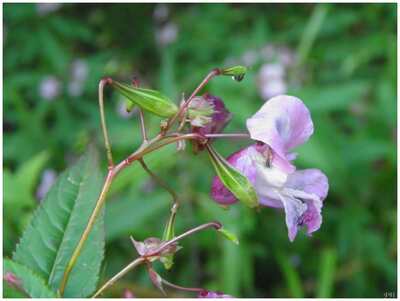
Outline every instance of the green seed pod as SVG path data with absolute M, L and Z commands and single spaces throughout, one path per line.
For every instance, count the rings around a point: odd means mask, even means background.
M 250 208 L 254 208 L 259 206 L 258 198 L 254 188 L 247 178 L 243 175 L 237 170 L 228 163 L 220 154 L 215 151 L 211 145 L 206 144 L 209 156 L 217 174 L 219 178 L 226 188 L 240 201 Z
M 159 92 L 154 90 L 139 88 L 114 81 L 112 83 L 113 87 L 130 101 L 146 111 L 148 111 L 158 116 L 163 117 L 170 117 L 174 115 L 178 112 L 178 107 L 165 96 Z

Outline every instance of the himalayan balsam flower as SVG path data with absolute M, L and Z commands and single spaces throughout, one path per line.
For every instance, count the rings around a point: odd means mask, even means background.
M 291 162 L 296 156 L 289 151 L 308 140 L 313 132 L 313 125 L 309 111 L 299 98 L 288 96 L 277 96 L 267 101 L 256 114 L 247 120 L 247 125 L 251 138 L 258 142 L 231 155 L 227 160 L 231 164 L 250 180 L 254 186 L 258 195 L 260 204 L 271 207 L 284 208 L 290 241 L 293 241 L 297 233 L 298 227 L 307 226 L 307 233 L 310 234 L 319 229 L 322 221 L 321 213 L 322 201 L 326 198 L 328 190 L 328 179 L 319 169 L 313 169 L 297 170 Z M 231 204 L 237 202 L 236 198 L 224 187 L 217 176 L 213 181 L 211 195 L 218 202 L 222 204 Z
M 54 76 L 47 76 L 40 82 L 39 91 L 40 96 L 44 99 L 48 101 L 51 101 L 55 99 L 60 93 L 61 88 L 61 84 L 58 79 Z

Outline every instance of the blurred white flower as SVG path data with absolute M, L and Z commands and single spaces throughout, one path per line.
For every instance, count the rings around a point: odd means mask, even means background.
M 278 59 L 281 63 L 287 67 L 295 64 L 296 60 L 296 56 L 294 52 L 290 49 L 287 47 L 280 47 L 278 50 Z
M 259 91 L 261 96 L 265 101 L 272 97 L 276 96 L 280 94 L 285 94 L 287 91 L 287 85 L 285 79 L 285 75 L 286 75 L 284 66 L 278 63 L 272 63 L 270 64 L 264 64 L 260 70 L 258 77 L 258 81 Z
M 38 200 L 42 200 L 45 196 L 49 190 L 50 188 L 54 183 L 56 179 L 57 175 L 57 174 L 54 170 L 50 169 L 45 169 L 42 174 L 40 183 L 37 189 L 36 195 L 38 199 Z
M 156 40 L 158 44 L 162 46 L 166 46 L 174 42 L 177 38 L 178 33 L 178 29 L 177 25 L 171 22 L 170 22 L 160 28 L 156 31 Z
M 265 83 L 261 85 L 260 86 L 259 88 L 262 99 L 266 101 L 271 98 L 278 95 L 287 93 L 287 86 L 285 82 L 283 80 L 279 79 L 275 79 Z
M 62 3 L 37 3 L 36 5 L 37 13 L 42 16 L 46 15 L 59 9 L 62 5 Z
M 278 63 L 271 63 L 269 64 L 264 64 L 261 68 L 259 72 L 259 76 L 260 80 L 265 82 L 266 81 L 273 79 L 280 79 L 284 77 L 285 75 L 285 71 L 284 66 Z
M 61 89 L 61 84 L 59 80 L 54 76 L 46 76 L 41 82 L 39 88 L 39 95 L 44 99 L 50 101 L 54 100 L 59 94 Z
M 167 20 L 169 15 L 169 10 L 168 6 L 164 3 L 156 4 L 153 14 L 154 19 L 158 22 L 162 22 Z
M 76 97 L 81 96 L 84 88 L 84 83 L 89 73 L 89 68 L 87 62 L 82 59 L 77 59 L 72 62 L 71 67 L 71 80 L 68 84 L 68 94 L 73 97 Z

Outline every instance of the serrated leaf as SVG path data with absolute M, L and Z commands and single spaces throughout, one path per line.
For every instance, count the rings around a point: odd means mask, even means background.
M 211 145 L 207 144 L 206 146 L 208 151 L 209 156 L 217 174 L 219 178 L 226 188 L 240 201 L 244 203 L 247 207 L 253 208 L 259 206 L 258 199 L 257 195 L 254 188 L 247 178 L 243 175 L 226 161 L 222 156 L 215 151 Z
M 34 214 L 30 224 L 24 233 L 13 256 L 14 260 L 28 267 L 41 276 L 52 289 L 58 289 L 66 266 L 83 232 L 100 192 L 102 179 L 97 167 L 97 156 L 92 152 L 88 152 L 77 164 L 61 174 L 57 181 L 52 187 Z M 91 294 L 95 289 L 102 259 L 104 254 L 104 236 L 103 213 L 99 216 L 71 274 L 64 293 L 64 297 L 85 297 Z
M 57 298 L 56 293 L 49 288 L 46 284 L 44 279 L 42 279 L 39 275 L 35 274 L 32 270 L 18 263 L 12 261 L 12 260 L 7 259 L 4 260 L 3 273 L 3 277 L 7 273 L 12 273 L 18 280 L 18 284 L 30 297 L 35 298 Z

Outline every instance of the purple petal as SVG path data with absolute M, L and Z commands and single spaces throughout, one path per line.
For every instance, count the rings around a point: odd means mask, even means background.
M 252 139 L 264 142 L 272 148 L 274 155 L 274 159 L 272 164 L 287 172 L 293 172 L 296 168 L 289 162 L 288 155 L 289 150 L 307 141 L 313 132 L 313 125 L 309 111 L 302 101 L 296 97 L 284 95 L 280 95 L 272 98 L 264 104 L 257 113 L 247 120 L 247 127 Z
M 307 227 L 307 232 L 310 236 L 312 232 L 313 232 L 317 231 L 320 227 L 322 223 L 321 208 L 321 207 L 311 201 L 307 201 L 306 204 L 307 204 L 307 208 L 306 212 L 302 215 L 298 221 L 298 226 L 301 226 L 306 225 Z
M 200 298 L 233 298 L 232 296 L 225 294 L 221 292 L 217 292 L 204 290 L 200 292 L 199 293 L 197 297 Z
M 287 179 L 286 187 L 294 189 L 303 191 L 307 193 L 311 193 L 317 195 L 321 200 L 321 201 L 325 199 L 327 195 L 329 187 L 328 179 L 324 173 L 317 169 L 307 169 L 301 170 L 296 171 L 288 176 L 288 181 Z
M 307 205 L 296 199 L 287 197 L 282 197 L 282 202 L 284 206 L 285 214 L 285 219 L 288 230 L 289 241 L 290 239 L 291 243 L 295 238 L 297 234 L 299 224 L 298 222 L 302 215 L 305 213 L 307 209 Z
M 230 120 L 231 118 L 231 114 L 226 108 L 221 98 L 206 93 L 203 96 L 204 99 L 212 104 L 214 108 L 214 113 L 213 113 L 211 122 L 202 127 L 194 127 L 192 132 L 198 133 L 203 135 L 208 134 L 217 133 L 221 132 Z
M 322 221 L 321 211 L 322 207 L 322 201 L 326 198 L 329 187 L 327 176 L 317 169 L 307 169 L 294 172 L 295 173 L 289 175 L 286 185 L 286 187 L 314 195 L 318 198 L 314 199 L 305 199 L 304 201 L 307 207 L 306 211 L 301 215 L 297 217 L 297 226 L 307 226 L 307 233 L 310 234 L 316 231 L 320 228 Z M 294 225 L 292 231 L 295 232 Z M 289 229 L 289 238 L 290 234 L 291 229 Z
M 255 183 L 256 171 L 253 160 L 252 161 L 252 156 L 259 155 L 255 145 L 251 145 L 234 153 L 227 158 L 227 161 L 240 172 L 249 179 L 249 181 L 253 184 Z M 220 180 L 218 176 L 215 176 L 212 183 L 211 192 L 211 197 L 217 202 L 221 204 L 228 205 L 237 202 L 236 198 L 223 184 Z

